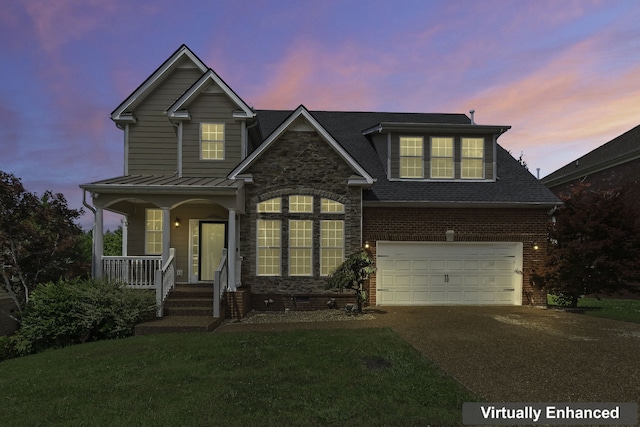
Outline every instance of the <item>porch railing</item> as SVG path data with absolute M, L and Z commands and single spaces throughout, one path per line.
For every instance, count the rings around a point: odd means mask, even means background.
M 163 305 L 169 293 L 175 286 L 175 248 L 170 248 L 169 257 L 161 269 L 155 271 L 156 306 L 157 304 L 157 317 L 163 317 Z
M 151 289 L 155 288 L 155 272 L 162 268 L 162 260 L 160 256 L 102 256 L 103 270 L 103 275 L 107 280 L 125 283 L 133 288 L 142 289 Z
M 221 260 L 216 270 L 214 275 L 213 304 L 213 311 L 214 317 L 219 318 L 220 316 L 220 306 L 222 297 L 226 291 L 228 287 L 228 270 L 227 249 L 223 249 Z
M 176 269 L 175 268 L 175 248 L 170 248 L 169 258 L 163 266 L 161 256 L 103 256 L 102 260 L 103 266 L 103 276 L 106 280 L 119 282 L 127 284 L 128 287 L 136 289 L 155 289 L 156 293 L 157 311 L 157 317 L 163 317 L 163 305 L 169 293 L 175 286 Z

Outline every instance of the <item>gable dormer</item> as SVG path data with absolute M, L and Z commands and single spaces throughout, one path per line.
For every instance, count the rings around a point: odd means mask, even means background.
M 362 132 L 375 146 L 389 180 L 424 181 L 496 181 L 496 139 L 511 126 L 490 126 L 471 124 L 445 124 L 382 122 Z

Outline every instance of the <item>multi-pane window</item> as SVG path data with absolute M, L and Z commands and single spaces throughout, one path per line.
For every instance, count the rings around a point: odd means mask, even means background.
M 454 178 L 453 157 L 453 138 L 449 137 L 433 137 L 431 140 L 431 178 Z
M 312 240 L 313 222 L 310 220 L 289 220 L 289 275 L 294 276 L 312 276 Z
M 484 178 L 484 138 L 462 138 L 461 145 L 461 178 L 466 179 L 479 179 Z
M 257 204 L 257 211 L 260 213 L 281 213 L 281 198 L 274 198 L 262 202 Z
M 400 137 L 400 178 L 423 178 L 423 137 Z
M 328 199 L 322 198 L 321 201 L 321 213 L 344 213 L 344 204 Z
M 224 123 L 201 123 L 201 159 L 206 160 L 224 160 L 225 153 L 224 152 L 224 146 L 225 142 L 224 139 L 225 127 Z
M 313 196 L 293 195 L 289 197 L 289 213 L 313 213 Z
M 344 260 L 344 221 L 340 220 L 322 220 L 320 223 L 320 272 L 321 276 L 326 276 L 333 272 Z
M 163 220 L 163 213 L 162 209 L 146 209 L 145 241 L 145 253 L 149 255 L 157 255 L 162 253 L 162 242 Z
M 257 237 L 258 254 L 257 258 L 258 262 L 258 276 L 276 276 L 280 275 L 281 269 L 281 220 L 265 220 L 259 219 L 257 222 Z

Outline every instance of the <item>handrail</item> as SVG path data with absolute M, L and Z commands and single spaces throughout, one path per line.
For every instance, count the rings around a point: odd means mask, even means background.
M 156 300 L 157 306 L 157 317 L 163 317 L 163 305 L 169 293 L 175 286 L 175 248 L 170 248 L 169 258 L 167 260 L 164 266 L 160 269 L 156 270 L 155 277 Z
M 228 270 L 227 249 L 223 249 L 221 259 L 217 269 L 216 270 L 214 275 L 213 298 L 213 311 L 214 317 L 219 318 L 220 316 L 220 307 L 221 297 L 228 287 Z

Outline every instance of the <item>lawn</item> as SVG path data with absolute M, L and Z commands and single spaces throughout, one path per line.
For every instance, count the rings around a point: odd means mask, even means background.
M 355 330 L 309 330 L 237 334 L 177 334 L 155 335 L 77 345 L 0 363 L 0 394 L 2 426 L 56 425 L 120 425 L 265 426 L 364 425 L 369 426 L 460 425 L 462 402 L 479 400 L 445 374 L 389 329 L 359 329 Z
M 598 299 L 594 297 L 584 297 L 579 300 L 578 305 L 578 309 L 582 309 L 582 313 L 592 316 L 631 322 L 640 323 L 640 300 L 622 299 Z M 549 295 L 548 300 L 549 305 L 553 307 L 557 305 L 553 296 Z

